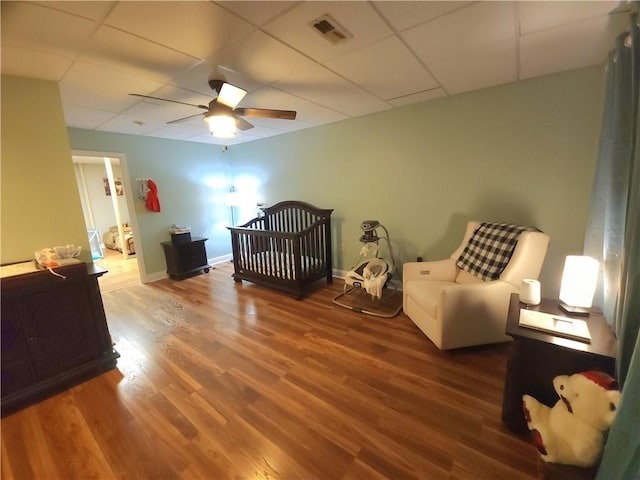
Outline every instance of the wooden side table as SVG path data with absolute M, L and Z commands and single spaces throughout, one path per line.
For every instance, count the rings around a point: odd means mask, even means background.
M 182 279 L 201 271 L 208 273 L 211 267 L 208 264 L 206 253 L 205 242 L 208 238 L 195 237 L 188 241 L 175 242 L 161 242 L 164 250 L 167 266 L 167 272 L 171 278 Z
M 522 409 L 522 394 L 529 394 L 546 405 L 553 406 L 558 399 L 552 383 L 554 376 L 566 375 L 589 370 L 601 370 L 614 377 L 616 348 L 616 340 L 610 327 L 601 313 L 594 308 L 589 317 L 577 317 L 587 321 L 592 339 L 590 344 L 519 326 L 520 309 L 525 308 L 561 316 L 569 316 L 559 308 L 557 300 L 543 299 L 539 305 L 529 307 L 519 302 L 519 294 L 511 294 L 506 331 L 514 340 L 510 357 L 507 364 L 502 413 L 503 423 L 512 430 L 519 433 L 528 432 Z

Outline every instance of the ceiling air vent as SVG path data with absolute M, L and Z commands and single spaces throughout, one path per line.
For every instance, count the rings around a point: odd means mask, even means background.
M 312 21 L 309 25 L 332 44 L 342 43 L 353 36 L 334 19 L 330 15 L 326 14 Z

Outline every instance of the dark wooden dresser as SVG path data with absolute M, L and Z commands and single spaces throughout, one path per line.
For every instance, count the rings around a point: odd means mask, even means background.
M 1 280 L 1 409 L 3 416 L 115 367 L 118 354 L 113 347 L 107 324 L 97 278 L 107 272 L 96 265 L 81 263 L 54 269 L 66 278 L 56 276 L 46 270 L 6 277 Z

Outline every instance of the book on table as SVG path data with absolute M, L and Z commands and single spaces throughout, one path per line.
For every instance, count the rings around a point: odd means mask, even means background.
M 526 309 L 520 309 L 519 325 L 523 327 L 538 330 L 559 336 L 590 343 L 591 337 L 588 324 L 585 320 L 581 319 L 567 317 Z

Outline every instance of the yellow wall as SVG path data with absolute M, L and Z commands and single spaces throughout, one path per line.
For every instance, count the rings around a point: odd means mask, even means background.
M 84 253 L 88 252 L 89 244 L 71 159 L 71 152 L 58 87 L 55 82 L 7 76 L 2 76 L 1 93 L 1 206 L 0 261 L 4 264 L 32 259 L 35 250 L 58 245 L 74 244 L 82 246 Z

